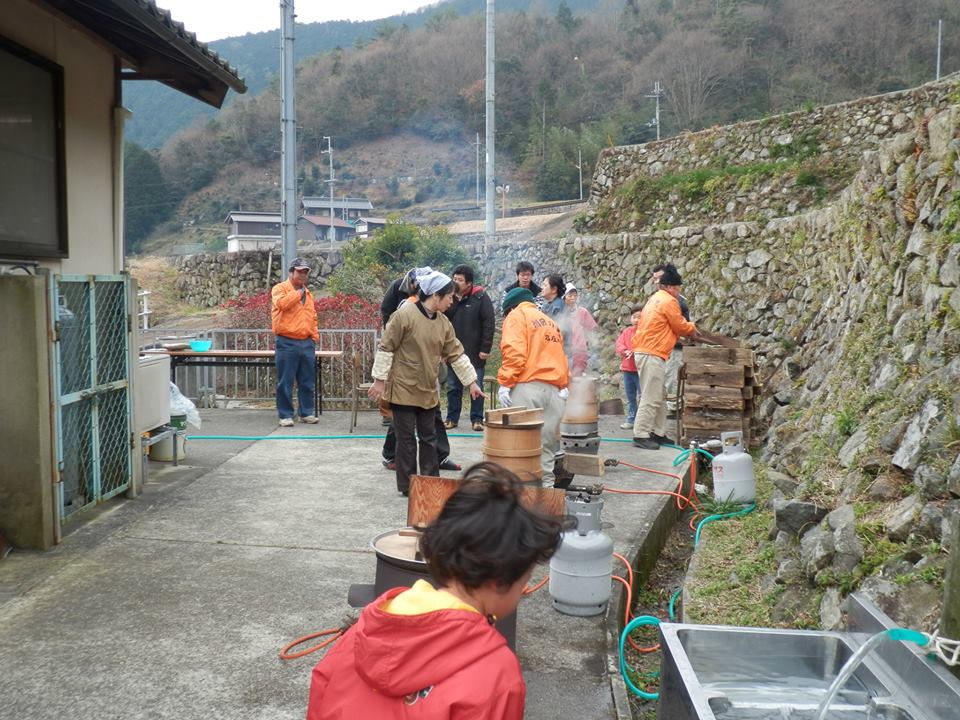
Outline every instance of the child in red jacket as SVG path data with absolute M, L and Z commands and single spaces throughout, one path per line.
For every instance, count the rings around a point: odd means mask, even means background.
M 419 579 L 412 588 L 392 588 L 364 609 L 357 623 L 348 630 L 313 670 L 307 720 L 407 719 L 430 720 L 469 718 L 477 720 L 523 720 L 525 687 L 517 658 L 491 623 L 515 610 L 535 564 L 548 560 L 559 545 L 566 521 L 538 514 L 520 503 L 521 484 L 513 473 L 493 463 L 480 463 L 467 470 L 462 486 L 452 495 L 435 521 L 425 531 L 420 546 L 437 587 Z
M 639 387 L 639 380 L 632 347 L 632 340 L 637 328 L 642 310 L 642 305 L 634 305 L 631 309 L 631 325 L 623 330 L 617 339 L 615 347 L 618 356 L 621 360 L 620 366 L 623 376 L 623 384 L 627 399 L 627 416 L 625 421 L 619 426 L 623 429 L 632 429 L 636 415 Z

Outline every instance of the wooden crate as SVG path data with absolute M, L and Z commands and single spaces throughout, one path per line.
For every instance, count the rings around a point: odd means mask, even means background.
M 742 431 L 745 448 L 752 444 L 753 416 L 760 392 L 756 374 L 754 354 L 750 349 L 740 348 L 691 346 L 683 349 L 684 364 L 680 374 L 680 401 L 678 411 L 678 432 L 680 443 L 687 444 L 691 439 L 703 440 L 719 437 L 721 432 Z

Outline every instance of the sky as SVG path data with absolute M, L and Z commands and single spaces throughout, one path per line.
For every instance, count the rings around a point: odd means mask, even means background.
M 195 33 L 202 43 L 252 32 L 259 32 L 279 29 L 281 13 L 279 0 L 155 0 L 158 7 L 170 11 L 174 20 L 184 23 L 187 30 Z M 436 0 L 355 0 L 335 2 L 328 0 L 293 0 L 298 23 L 308 23 L 335 20 L 373 20 L 405 12 L 411 12 L 429 4 L 435 4 Z

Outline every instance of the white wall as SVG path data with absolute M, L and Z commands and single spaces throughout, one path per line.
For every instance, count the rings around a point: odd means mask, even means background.
M 121 271 L 116 250 L 119 245 L 115 223 L 115 203 L 119 202 L 120 192 L 115 187 L 115 164 L 121 160 L 115 156 L 113 109 L 113 52 L 102 42 L 27 0 L 2 0 L 3 9 L 0 13 L 0 35 L 62 66 L 64 70 L 68 247 L 69 257 L 62 260 L 44 260 L 41 264 L 57 274 L 109 274 Z

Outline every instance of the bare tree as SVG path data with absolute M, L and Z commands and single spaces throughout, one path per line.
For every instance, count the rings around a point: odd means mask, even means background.
M 740 52 L 726 49 L 715 36 L 704 30 L 671 32 L 650 56 L 646 64 L 649 75 L 662 78 L 667 101 L 681 128 L 696 129 L 703 120 L 711 99 L 725 81 L 735 70 L 740 61 Z

